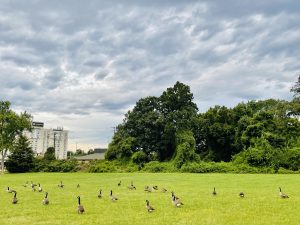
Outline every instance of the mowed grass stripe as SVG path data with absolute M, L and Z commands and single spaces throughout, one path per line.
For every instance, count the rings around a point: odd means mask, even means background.
M 49 224 L 53 225 L 60 224 L 86 224 L 153 224 L 157 225 L 164 224 L 230 224 L 260 225 L 277 224 L 299 224 L 300 218 L 300 175 L 234 174 L 179 174 L 123 173 L 96 174 L 82 173 L 29 173 L 27 174 L 6 174 L 0 176 L 0 202 L 2 209 L 0 213 L 0 224 Z M 182 208 L 174 208 L 171 203 L 171 196 L 170 191 L 174 191 L 181 199 L 184 204 Z M 32 192 L 30 187 L 26 188 L 22 186 L 26 181 L 37 183 L 41 183 L 44 192 Z M 13 195 L 6 192 L 7 186 L 17 190 L 19 202 L 16 206 L 11 203 Z M 86 211 L 82 216 L 77 214 L 77 195 L 81 195 L 81 202 Z M 149 194 L 143 190 L 145 185 L 157 185 L 159 190 Z M 50 204 L 46 206 L 42 205 L 45 190 L 49 193 Z M 289 200 L 279 198 L 279 187 L 290 196 Z M 146 198 L 155 209 L 153 213 L 148 213 L 146 209 Z M 116 202 L 112 202 L 109 198 L 110 189 L 112 193 L 120 199 Z M 132 181 L 138 190 L 129 190 L 128 187 Z M 98 200 L 97 195 L 101 187 L 103 198 Z M 61 180 L 66 186 L 62 189 L 57 187 Z M 217 196 L 212 196 L 213 187 L 216 187 Z M 161 193 L 161 187 L 167 188 L 168 193 Z M 245 199 L 238 196 L 242 190 L 245 194 Z M 121 179 L 122 186 L 116 186 Z M 76 188 L 79 183 L 81 188 Z

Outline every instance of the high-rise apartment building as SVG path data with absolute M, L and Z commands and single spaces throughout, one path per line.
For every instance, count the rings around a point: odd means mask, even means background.
M 57 159 L 67 159 L 68 134 L 68 131 L 64 129 L 59 127 L 55 129 L 45 129 L 44 127 L 44 123 L 40 122 L 33 122 L 32 124 L 33 128 L 31 132 L 27 131 L 26 130 L 25 135 L 29 138 L 33 152 L 37 155 L 44 155 L 44 154 L 49 147 L 54 147 L 55 149 L 55 155 Z

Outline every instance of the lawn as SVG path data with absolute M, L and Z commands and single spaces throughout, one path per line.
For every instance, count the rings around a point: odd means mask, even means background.
M 101 174 L 79 173 L 29 173 L 27 174 L 10 174 L 0 175 L 0 221 L 1 225 L 11 224 L 15 225 L 38 224 L 61 225 L 98 224 L 114 225 L 121 224 L 153 224 L 157 225 L 164 224 L 173 225 L 178 224 L 233 225 L 293 225 L 300 224 L 300 175 L 230 174 L 171 174 L 163 173 L 159 174 L 143 173 L 117 173 Z M 34 192 L 28 187 L 22 186 L 26 181 L 40 183 L 44 190 L 49 193 L 50 204 L 46 206 L 41 204 L 45 193 Z M 181 208 L 175 208 L 171 202 L 171 193 L 172 189 L 184 204 Z M 6 191 L 7 186 L 17 191 L 18 202 L 15 206 L 11 203 L 13 194 Z M 77 214 L 77 198 L 80 194 L 82 204 L 86 211 L 83 215 Z M 157 185 L 160 190 L 150 193 L 144 192 L 145 185 Z M 145 206 L 146 198 L 155 209 L 153 213 L 148 213 Z M 280 199 L 278 187 L 282 187 L 283 192 L 289 195 L 289 199 Z M 109 190 L 120 199 L 116 202 L 112 202 L 109 198 Z M 132 180 L 138 190 L 131 190 L 127 188 Z M 103 191 L 103 199 L 96 198 L 100 187 Z M 64 189 L 57 186 L 61 179 L 65 185 Z M 217 196 L 212 196 L 213 187 L 216 187 Z M 168 189 L 167 193 L 159 192 L 162 187 Z M 242 190 L 245 194 L 244 199 L 238 196 Z M 116 185 L 121 180 L 122 186 Z M 77 184 L 81 185 L 77 189 Z

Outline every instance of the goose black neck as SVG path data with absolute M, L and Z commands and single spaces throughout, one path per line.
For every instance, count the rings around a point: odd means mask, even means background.
M 49 193 L 46 193 L 45 198 L 47 198 L 48 194 Z
M 112 189 L 110 192 L 110 195 L 112 195 Z
M 78 203 L 80 206 L 80 197 L 78 195 Z
M 15 198 L 16 196 L 17 192 L 15 192 L 14 195 Z

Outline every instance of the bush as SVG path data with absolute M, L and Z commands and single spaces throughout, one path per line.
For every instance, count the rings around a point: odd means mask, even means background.
M 196 142 L 194 137 L 192 131 L 181 131 L 177 133 L 176 134 L 176 153 L 174 159 L 174 163 L 177 168 L 179 168 L 185 163 L 193 161 L 197 159 L 197 156 L 195 152 L 195 148 Z
M 132 162 L 138 164 L 138 165 L 142 165 L 144 163 L 148 161 L 148 158 L 146 154 L 142 151 L 137 151 L 139 152 L 135 152 L 132 156 Z
M 135 164 L 131 163 L 126 163 L 119 161 L 116 160 L 114 161 L 100 160 L 102 161 L 96 161 L 92 163 L 89 169 L 89 172 L 96 173 L 122 172 L 135 172 L 140 170 L 140 167 Z
M 169 162 L 164 162 L 152 161 L 144 165 L 143 171 L 148 172 L 155 172 L 153 173 L 162 172 L 175 172 L 177 171 L 174 166 L 175 165 Z
M 50 161 L 42 159 L 35 159 L 35 163 L 34 161 L 35 166 L 34 171 L 37 172 L 74 172 L 78 171 L 77 162 L 76 160 L 54 160 Z

